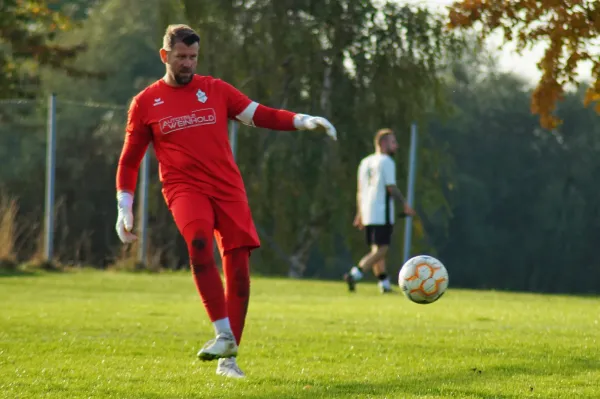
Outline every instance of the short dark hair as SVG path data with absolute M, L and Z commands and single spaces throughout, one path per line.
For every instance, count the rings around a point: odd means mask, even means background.
M 375 148 L 379 148 L 382 140 L 387 136 L 395 134 L 394 133 L 391 129 L 387 128 L 384 128 L 377 131 L 375 136 L 374 141 Z
M 164 49 L 170 52 L 175 44 L 181 42 L 189 46 L 195 43 L 199 42 L 200 39 L 197 33 L 191 28 L 187 25 L 181 24 L 173 24 L 168 26 L 165 32 L 163 39 L 163 49 Z

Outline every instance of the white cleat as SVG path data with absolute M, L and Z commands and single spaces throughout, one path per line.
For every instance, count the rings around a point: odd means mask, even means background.
M 232 333 L 221 333 L 214 339 L 207 342 L 197 355 L 200 360 L 207 361 L 224 358 L 229 358 L 237 356 L 238 348 L 235 338 Z
M 236 362 L 236 357 L 231 357 L 229 358 L 220 358 L 218 361 L 218 365 L 216 370 L 216 374 L 219 375 L 231 378 L 245 378 L 245 375 L 238 366 Z

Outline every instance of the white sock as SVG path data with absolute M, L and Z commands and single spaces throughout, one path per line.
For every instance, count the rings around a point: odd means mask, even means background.
M 379 282 L 381 287 L 387 290 L 391 288 L 390 280 L 387 278 L 383 280 L 382 280 Z
M 214 330 L 215 328 L 215 333 L 218 335 L 222 333 L 227 333 L 232 334 L 229 318 L 222 318 L 224 319 L 220 319 L 213 322 Z
M 356 282 L 357 281 L 361 280 L 363 278 L 363 274 L 357 266 L 353 266 L 350 272 L 350 273 Z

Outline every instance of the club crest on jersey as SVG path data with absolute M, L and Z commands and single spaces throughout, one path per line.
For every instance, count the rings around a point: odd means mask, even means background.
M 199 89 L 196 94 L 198 102 L 205 103 L 207 100 L 208 99 L 206 93 Z

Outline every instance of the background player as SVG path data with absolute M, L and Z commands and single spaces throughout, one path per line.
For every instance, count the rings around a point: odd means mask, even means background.
M 381 129 L 376 133 L 374 141 L 375 153 L 363 158 L 359 164 L 357 176 L 357 213 L 353 223 L 355 227 L 365 230 L 367 244 L 370 248 L 370 252 L 363 257 L 344 277 L 350 291 L 355 291 L 356 282 L 360 281 L 368 269 L 372 268 L 375 275 L 379 280 L 378 285 L 382 293 L 391 292 L 391 285 L 386 272 L 385 259 L 391 240 L 395 218 L 394 199 L 403 206 L 405 215 L 414 215 L 413 209 L 405 202 L 404 197 L 396 185 L 396 171 L 393 156 L 398 147 L 396 137 L 391 129 Z
M 249 259 L 251 251 L 260 245 L 249 206 L 243 180 L 233 157 L 228 140 L 228 119 L 236 119 L 245 124 L 281 131 L 323 129 L 331 138 L 336 139 L 336 130 L 326 119 L 269 108 L 254 102 L 229 84 L 219 79 L 195 74 L 199 49 L 199 36 L 187 25 L 170 25 L 166 30 L 160 55 L 162 61 L 166 66 L 166 73 L 163 78 L 150 85 L 133 98 L 128 113 L 125 141 L 119 161 L 116 179 L 118 214 L 116 229 L 121 241 L 128 244 L 137 238 L 131 233 L 133 226 L 132 205 L 140 163 L 149 144 L 152 143 L 158 160 L 163 196 L 178 228 L 186 242 L 195 283 L 209 317 L 214 326 L 216 338 L 208 342 L 197 354 L 201 360 L 218 359 L 217 374 L 233 377 L 244 377 L 235 360 L 244 327 L 249 297 Z M 221 254 L 225 281 L 225 289 L 214 260 L 212 243 L 213 231 Z

